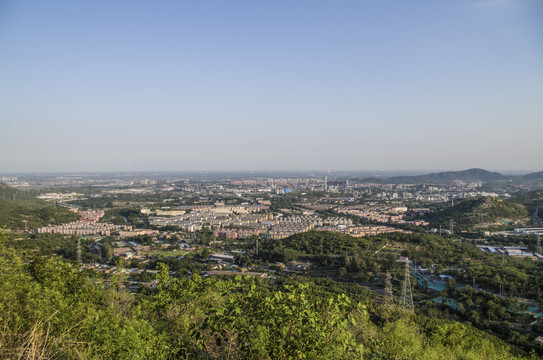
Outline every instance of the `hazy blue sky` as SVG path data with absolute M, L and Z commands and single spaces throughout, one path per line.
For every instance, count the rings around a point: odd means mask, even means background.
M 313 0 L 121 1 L 48 1 L 0 0 L 0 172 L 39 171 L 227 170 L 389 169 L 460 169 L 479 167 L 496 170 L 543 170 L 543 0 L 388 0 L 323 1 Z

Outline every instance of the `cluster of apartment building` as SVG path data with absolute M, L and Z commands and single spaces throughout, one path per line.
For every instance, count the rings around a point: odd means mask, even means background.
M 352 220 L 347 218 L 337 217 L 323 218 L 316 216 L 303 215 L 299 216 L 280 217 L 275 221 L 268 223 L 270 227 L 269 231 L 261 235 L 263 238 L 274 239 L 281 239 L 296 234 L 312 230 L 318 227 L 327 226 L 325 225 L 336 227 L 340 226 L 344 227 L 352 225 Z
M 79 217 L 81 221 L 86 221 L 95 223 L 99 221 L 99 219 L 103 217 L 105 215 L 104 211 L 100 210 L 87 210 L 83 211 L 78 211 Z
M 132 226 L 121 226 L 104 223 L 98 223 L 99 219 L 104 216 L 104 211 L 100 210 L 87 210 L 85 211 L 78 211 L 79 216 L 79 220 L 77 221 L 61 225 L 43 227 L 36 230 L 39 233 L 63 234 L 68 235 L 102 235 L 109 236 L 113 231 L 117 232 L 121 230 L 132 230 Z
M 233 210 L 241 207 L 198 207 L 192 206 L 192 212 L 180 215 L 167 217 L 163 216 L 149 216 L 150 225 L 161 226 L 174 225 L 190 232 L 198 231 L 205 227 L 215 229 L 213 235 L 218 238 L 244 238 L 256 235 L 271 239 L 280 239 L 303 232 L 309 231 L 321 226 L 346 227 L 353 225 L 352 219 L 341 217 L 335 217 L 323 218 L 312 215 L 285 216 L 268 213 L 251 213 L 239 214 Z
M 462 180 L 453 180 L 452 185 L 459 188 L 470 188 L 474 189 L 482 186 L 483 184 L 483 182 L 479 181 L 472 181 L 470 182 Z
M 407 220 L 406 215 L 408 208 L 404 206 L 392 206 L 370 205 L 357 205 L 353 206 L 340 206 L 333 210 L 339 214 L 346 214 L 356 216 L 364 220 L 370 221 L 374 221 L 382 223 L 405 224 L 409 224 L 421 226 L 427 226 L 428 222 L 421 220 Z
M 79 198 L 80 197 L 84 195 L 82 194 L 74 192 L 70 192 L 72 193 L 44 193 L 37 196 L 38 199 L 52 201 L 67 201 Z
M 263 186 L 268 187 L 287 186 L 292 185 L 296 186 L 299 185 L 308 186 L 310 182 L 308 179 L 293 178 L 291 179 L 264 179 L 242 180 L 235 180 L 230 182 L 231 185 L 236 186 Z
M 166 179 L 141 179 L 137 182 L 141 185 L 164 185 L 169 183 L 170 181 Z
M 173 209 L 161 209 L 153 210 L 145 208 L 141 210 L 142 213 L 147 214 L 153 214 L 161 216 L 170 216 L 181 215 L 189 211 L 202 211 L 207 210 L 213 213 L 224 213 L 233 214 L 231 213 L 243 214 L 259 212 L 268 210 L 270 206 L 259 204 L 226 205 L 223 203 L 217 203 L 214 205 L 204 205 L 200 204 L 192 205 L 186 205 L 178 206 Z
M 244 227 L 253 226 L 269 220 L 273 219 L 273 215 L 269 213 L 252 213 L 268 207 L 225 206 L 216 207 L 200 206 L 191 206 L 191 212 L 171 216 L 168 212 L 169 217 L 161 216 L 149 216 L 149 224 L 157 226 L 165 226 L 169 225 L 178 226 L 186 231 L 192 232 L 200 230 L 204 227 L 217 228 L 228 226 L 233 226 Z M 175 211 L 185 211 L 185 209 L 176 209 Z M 157 210 L 156 215 L 160 214 Z
M 17 181 L 18 178 L 16 177 L 2 176 L 4 177 L 0 177 L 0 181 L 4 182 L 8 182 Z
M 314 229 L 315 225 L 311 223 L 306 223 L 282 222 L 284 223 L 274 225 L 267 233 L 261 234 L 262 238 L 278 240 L 278 239 L 282 239 L 299 233 L 306 232 Z
M 97 223 L 90 221 L 82 221 L 77 221 L 61 225 L 38 228 L 36 231 L 40 233 L 63 234 L 68 235 L 96 235 L 109 236 L 113 232 L 118 232 L 122 230 L 132 230 L 132 226 L 122 225 L 116 225 L 104 223 Z
M 259 235 L 264 231 L 261 229 L 221 229 L 213 231 L 213 236 L 219 238 L 233 239 L 240 238 L 246 238 L 255 235 Z
M 118 237 L 123 238 L 128 237 L 132 237 L 145 235 L 156 236 L 159 234 L 159 230 L 145 229 L 129 229 L 125 230 L 119 230 L 118 233 Z
M 356 237 L 361 237 L 368 236 L 377 235 L 385 233 L 398 232 L 404 232 L 411 233 L 404 230 L 386 226 L 382 225 L 378 225 L 374 226 L 372 225 L 370 226 L 360 226 L 340 227 L 334 226 L 320 227 L 315 230 L 322 231 L 330 231 L 337 232 L 350 235 Z
M 297 203 L 294 205 L 301 206 L 306 209 L 310 210 L 319 211 L 326 211 L 331 209 L 335 207 L 337 205 L 331 204 L 311 204 Z
M 355 198 L 358 198 L 361 194 L 370 195 L 372 199 L 377 200 L 397 201 L 400 200 L 414 200 L 426 202 L 446 202 L 452 199 L 463 198 L 467 198 L 477 196 L 485 196 L 477 189 L 483 185 L 481 181 L 469 182 L 455 179 L 452 183 L 432 186 L 408 184 L 381 184 L 373 183 L 353 184 L 351 189 L 345 187 L 345 191 L 351 191 Z

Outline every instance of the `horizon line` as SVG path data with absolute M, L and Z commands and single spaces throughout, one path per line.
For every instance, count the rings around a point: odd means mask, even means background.
M 321 173 L 339 173 L 343 172 L 352 173 L 391 173 L 395 172 L 402 173 L 416 173 L 421 175 L 434 173 L 451 172 L 458 172 L 472 170 L 481 170 L 503 174 L 527 174 L 539 172 L 543 170 L 531 169 L 489 169 L 473 167 L 472 168 L 454 169 L 316 169 L 304 170 L 282 169 L 247 169 L 225 170 L 204 169 L 196 170 L 80 170 L 40 171 L 24 170 L 26 171 L 1 171 L 0 176 L 19 175 L 51 175 L 62 174 L 66 175 L 87 174 L 140 174 L 195 173 L 266 173 L 310 173 L 314 172 Z

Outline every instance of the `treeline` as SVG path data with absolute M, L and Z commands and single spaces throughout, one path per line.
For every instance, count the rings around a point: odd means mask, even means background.
M 158 288 L 145 295 L 132 295 L 124 290 L 120 278 L 114 277 L 103 286 L 89 278 L 89 274 L 58 258 L 35 257 L 28 262 L 13 251 L 0 248 L 0 358 L 113 359 L 284 359 L 301 358 L 324 359 L 526 359 L 528 355 L 492 336 L 465 324 L 410 314 L 397 310 L 355 301 L 343 293 L 328 294 L 318 291 L 318 286 L 309 282 L 297 284 L 275 284 L 250 278 L 224 280 L 194 276 L 190 279 L 170 278 L 167 266 L 161 265 Z

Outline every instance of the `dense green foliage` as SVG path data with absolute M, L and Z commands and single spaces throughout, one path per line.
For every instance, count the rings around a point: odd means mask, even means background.
M 53 207 L 49 204 L 35 200 L 16 201 L 8 200 L 0 200 L 0 228 L 5 228 L 15 230 L 24 230 L 25 226 L 23 221 L 27 220 L 28 229 L 34 229 L 40 227 L 65 223 L 78 220 L 78 215 L 67 209 L 59 207 Z
M 0 358 L 111 359 L 173 359 L 177 358 L 206 359 L 280 359 L 301 358 L 324 359 L 521 359 L 513 354 L 515 350 L 496 338 L 465 324 L 412 315 L 377 305 L 355 301 L 348 295 L 307 280 L 292 284 L 282 281 L 275 283 L 242 277 L 226 280 L 194 276 L 190 279 L 171 278 L 167 266 L 161 265 L 158 288 L 145 295 L 132 295 L 123 290 L 122 277 L 115 276 L 102 284 L 58 257 L 34 257 L 28 262 L 0 243 Z
M 368 237 L 357 238 L 352 236 L 333 232 L 311 231 L 279 240 L 262 241 L 260 256 L 265 260 L 286 262 L 294 260 L 308 260 L 318 269 L 337 270 L 343 268 L 346 273 L 358 277 L 363 280 L 370 280 L 372 276 L 388 271 L 393 271 L 397 268 L 396 261 L 399 255 L 408 256 L 415 259 L 420 266 L 429 266 L 433 264 L 441 264 L 445 266 L 465 263 L 467 259 L 485 259 L 486 255 L 473 245 L 455 242 L 437 235 L 421 233 L 391 233 Z
M 374 250 L 385 245 L 388 240 L 376 239 L 356 238 L 348 235 L 332 232 L 310 231 L 279 240 L 262 240 L 261 245 L 260 258 L 270 261 L 286 263 L 295 260 L 308 261 L 312 264 L 311 268 L 313 273 L 326 273 L 344 276 L 346 275 L 363 280 L 369 280 L 382 270 L 392 269 L 395 265 L 394 257 L 387 254 L 382 257 L 373 256 Z
M 194 233 L 194 242 L 203 246 L 181 257 L 156 256 L 144 263 L 137 260 L 121 261 L 112 254 L 117 238 L 112 235 L 103 239 L 80 239 L 83 262 L 105 261 L 123 267 L 160 268 L 158 288 L 150 288 L 148 284 L 129 284 L 123 272 L 99 273 L 80 271 L 76 265 L 78 239 L 73 236 L 11 233 L 0 242 L 0 358 L 111 359 L 283 359 L 296 358 L 329 359 L 520 359 L 537 346 L 532 343 L 537 332 L 524 325 L 533 321 L 513 295 L 543 301 L 543 264 L 526 259 L 505 258 L 481 251 L 471 244 L 427 233 L 394 233 L 362 238 L 331 232 L 312 231 L 280 240 L 259 240 L 259 254 L 255 252 L 257 237 L 241 240 L 214 241 L 210 228 Z M 414 285 L 417 315 L 374 303 L 382 290 L 385 271 L 392 273 L 394 290 L 398 292 L 404 264 L 396 262 L 401 254 L 436 273 L 453 275 L 455 279 L 440 296 L 455 299 L 457 308 L 432 301 L 438 294 Z M 240 249 L 246 252 L 236 255 L 237 264 L 278 270 L 275 279 L 199 277 L 200 271 L 209 270 L 208 256 L 215 251 Z M 42 225 L 71 221 L 64 216 L 77 216 L 63 209 L 50 207 L 31 199 L 15 203 L 9 199 L 0 203 L 0 218 L 23 225 L 22 220 Z M 526 216 L 525 209 L 497 199 L 477 199 L 457 211 L 467 211 L 466 219 L 488 215 L 484 221 Z M 147 218 L 129 204 L 130 196 L 109 195 L 87 200 L 115 202 L 118 207 L 107 211 L 105 220 L 119 224 L 131 224 L 141 228 L 148 226 Z M 278 262 L 310 262 L 308 270 L 287 274 Z M 292 206 L 295 197 L 287 195 L 272 199 L 274 210 Z M 143 272 L 128 279 L 149 283 L 155 275 L 150 272 Z M 149 245 L 154 243 L 149 235 L 126 239 Z M 179 237 L 173 236 L 168 240 L 176 244 Z M 497 335 L 518 348 L 507 344 L 493 335 Z M 480 291 L 470 287 L 474 280 Z
M 98 208 L 102 209 L 116 207 L 122 207 L 124 208 L 137 205 L 149 207 L 161 207 L 165 205 L 164 201 L 167 200 L 168 206 L 180 205 L 178 201 L 171 201 L 183 195 L 176 191 L 171 192 L 157 191 L 156 189 L 146 188 L 146 191 L 139 193 L 132 194 L 130 193 L 102 193 L 97 196 L 90 196 L 70 201 L 70 204 L 85 208 Z
M 457 295 L 462 310 L 456 319 L 470 322 L 474 325 L 492 332 L 511 342 L 529 349 L 533 347 L 533 339 L 538 335 L 521 336 L 514 333 L 500 330 L 508 327 L 509 322 L 523 323 L 524 331 L 529 330 L 530 317 L 519 317 L 508 311 L 520 307 L 518 300 L 512 297 L 524 297 L 540 303 L 543 298 L 543 263 L 529 259 L 502 256 L 484 252 L 468 242 L 462 242 L 432 234 L 416 233 L 393 233 L 363 238 L 356 238 L 336 233 L 311 231 L 280 240 L 262 242 L 260 254 L 262 258 L 272 261 L 307 261 L 311 263 L 308 275 L 319 276 L 324 275 L 338 280 L 363 284 L 380 292 L 383 287 L 384 272 L 390 272 L 394 279 L 393 283 L 398 289 L 402 275 L 403 265 L 396 262 L 400 255 L 407 256 L 421 266 L 436 274 L 451 274 L 455 280 L 450 285 L 450 289 L 454 290 L 456 286 L 476 285 L 481 290 L 470 295 L 474 299 L 466 304 L 461 301 L 467 294 Z M 419 286 L 419 292 L 416 298 L 420 301 L 429 300 L 438 295 Z M 508 305 L 496 297 L 500 292 L 507 296 Z M 489 300 L 496 305 L 490 308 L 480 304 Z
M 55 254 L 61 256 L 65 259 L 77 261 L 77 250 L 78 238 L 72 235 L 52 234 L 43 234 L 33 233 L 31 234 L 9 234 L 6 238 L 5 246 L 18 250 L 18 254 L 31 255 L 51 255 Z M 94 241 L 89 239 L 79 239 L 82 262 L 87 263 L 98 261 L 100 256 L 91 250 Z
M 500 259 L 500 256 L 488 256 L 489 262 L 468 262 L 462 271 L 456 270 L 454 273 L 457 280 L 468 284 L 473 278 L 480 287 L 497 292 L 502 285 L 506 295 L 523 297 L 533 299 L 539 302 L 543 301 L 543 263 L 523 258 L 509 258 Z
M 0 250 L 0 270 L 2 274 L 0 280 L 0 358 L 81 359 L 160 359 L 166 358 L 168 346 L 163 335 L 159 334 L 150 323 L 142 318 L 140 305 L 135 304 L 132 296 L 114 289 L 104 290 L 90 283 L 86 275 L 67 263 L 57 258 L 36 257 L 29 265 L 25 265 L 22 259 L 12 251 Z
M 483 252 L 471 243 L 454 241 L 437 235 L 421 233 L 393 233 L 361 238 L 330 232 L 310 231 L 279 240 L 261 240 L 260 258 L 270 261 L 288 262 L 295 260 L 310 261 L 312 265 L 312 272 L 321 273 L 326 270 L 333 275 L 366 281 L 370 280 L 375 276 L 380 276 L 387 271 L 398 271 L 397 259 L 400 254 L 415 260 L 417 265 L 427 268 L 437 264 L 434 271 L 453 275 L 458 282 L 471 285 L 474 279 L 479 287 L 489 291 L 498 292 L 502 286 L 505 293 L 512 296 L 526 297 L 538 301 L 543 300 L 543 263 L 523 258 L 507 257 Z
M 101 222 L 105 222 L 112 223 L 118 225 L 131 225 L 135 227 L 144 228 L 149 228 L 149 224 L 146 216 L 139 211 L 134 209 L 128 208 L 114 208 L 106 211 L 104 216 L 101 220 Z
M 521 204 L 505 200 L 495 197 L 478 197 L 480 198 L 468 199 L 463 201 L 453 206 L 447 208 L 435 214 L 430 220 L 433 226 L 442 226 L 448 228 L 452 221 L 456 230 L 472 230 L 475 228 L 483 229 L 484 228 L 504 228 L 507 224 L 522 221 L 527 221 L 530 217 L 525 207 Z
M 512 200 L 521 204 L 525 206 L 531 215 L 532 215 L 537 211 L 538 216 L 539 220 L 543 218 L 543 191 L 539 190 L 540 191 L 529 191 L 521 192 L 515 195 Z
M 361 358 L 361 344 L 357 344 L 352 333 L 348 331 L 348 326 L 356 323 L 355 316 L 363 313 L 363 307 L 359 304 L 353 304 L 347 296 L 341 294 L 325 299 L 314 297 L 308 285 L 300 284 L 296 286 L 285 285 L 277 289 L 273 289 L 250 278 L 237 277 L 234 281 L 224 280 L 203 279 L 196 276 L 191 280 L 169 279 L 165 270 L 161 275 L 158 298 L 158 311 L 168 315 L 169 331 L 177 338 L 184 355 L 190 355 L 186 351 L 203 353 L 212 358 L 284 359 L 293 358 Z

